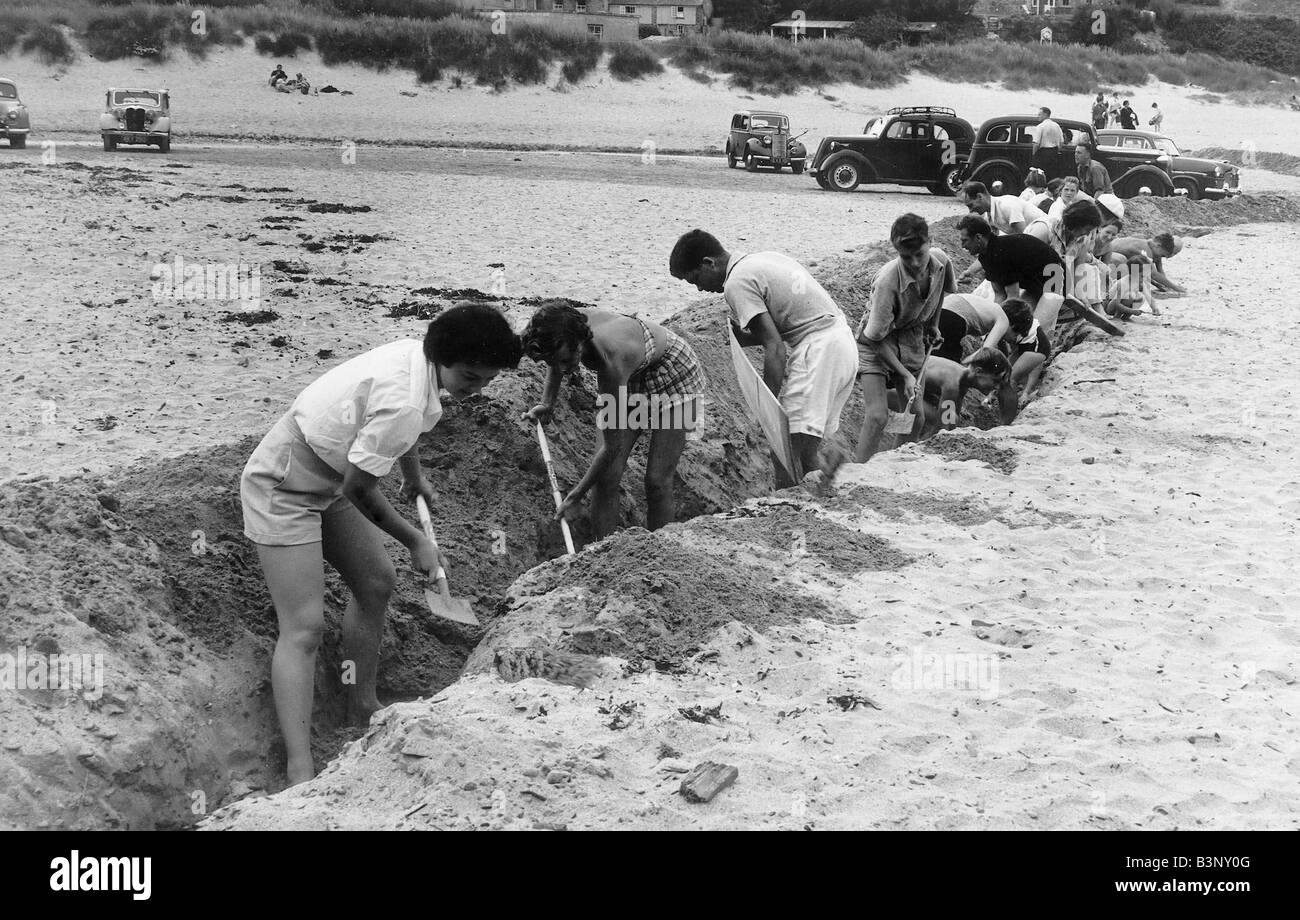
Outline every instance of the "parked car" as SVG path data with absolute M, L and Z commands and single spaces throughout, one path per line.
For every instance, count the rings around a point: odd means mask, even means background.
M 27 108 L 20 100 L 16 85 L 12 79 L 0 78 L 0 138 L 7 139 L 10 147 L 16 149 L 23 149 L 26 145 L 27 138 L 30 132 L 30 118 Z
M 1054 119 L 1064 131 L 1065 145 L 1058 151 L 1061 159 L 1056 175 L 1076 175 L 1073 146 L 1085 142 L 1094 147 L 1094 160 L 1107 168 L 1116 195 L 1121 198 L 1135 197 L 1145 187 L 1155 196 L 1172 196 L 1174 189 L 1170 156 L 1162 151 L 1152 149 L 1099 147 L 1095 129 L 1088 123 L 1065 119 Z M 1030 130 L 1040 121 L 1036 115 L 1012 115 L 989 119 L 980 126 L 961 181 L 980 181 L 991 188 L 994 182 L 1001 182 L 1004 194 L 1018 194 L 1023 188 L 1024 179 L 1032 165 L 1032 137 Z
M 962 169 L 972 147 L 975 133 L 971 125 L 949 107 L 921 106 L 895 108 L 869 121 L 860 135 L 833 136 L 822 139 L 810 165 L 810 171 L 820 187 L 827 190 L 852 191 L 860 184 L 887 184 L 925 187 L 935 195 L 954 195 L 960 187 Z
M 1240 194 L 1239 171 L 1235 165 L 1226 162 L 1187 156 L 1183 154 L 1173 140 L 1166 136 L 1142 130 L 1106 129 L 1097 132 L 1100 146 L 1109 148 L 1158 150 L 1170 156 L 1173 180 L 1176 190 L 1180 190 L 1193 200 L 1204 198 L 1224 198 Z
M 782 113 L 741 111 L 733 114 L 726 150 L 728 168 L 733 168 L 741 161 L 747 170 L 755 172 L 760 165 L 778 170 L 787 166 L 796 174 L 804 173 L 807 152 L 805 146 L 797 140 L 802 134 L 791 138 L 789 118 Z
M 106 111 L 99 118 L 104 151 L 112 151 L 120 144 L 156 146 L 164 153 L 170 150 L 171 132 L 169 94 L 167 90 L 142 90 L 110 88 L 106 93 Z

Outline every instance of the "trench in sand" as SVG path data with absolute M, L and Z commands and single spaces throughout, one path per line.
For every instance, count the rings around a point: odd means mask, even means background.
M 269 658 L 277 628 L 254 552 L 241 533 L 237 476 L 257 439 L 252 437 L 213 449 L 123 469 L 113 476 L 11 482 L 0 487 L 2 598 L 7 615 L 0 629 L 0 653 L 21 648 L 106 654 L 105 695 L 90 701 L 48 690 L 20 691 L 3 737 L 4 813 L 12 826 L 185 827 L 222 803 L 257 789 L 278 789 L 283 756 L 269 690 Z M 518 417 L 542 386 L 538 369 L 526 361 L 520 372 L 494 384 L 492 396 L 450 406 L 422 459 L 443 498 L 437 513 L 440 539 L 457 567 L 452 576 L 455 594 L 469 595 L 485 625 L 503 614 L 506 591 L 519 575 L 563 551 L 536 442 Z M 813 599 L 801 598 L 785 612 L 749 603 L 754 582 L 720 580 L 708 596 L 676 596 L 672 570 L 715 571 L 724 561 L 678 552 L 655 582 L 664 547 L 656 537 L 634 534 L 611 549 L 625 564 L 603 590 L 648 599 L 656 614 L 576 637 L 571 650 L 592 654 L 638 654 L 667 670 L 719 624 L 749 617 L 758 629 L 791 615 L 825 617 Z M 724 510 L 771 490 L 770 470 L 757 428 L 739 408 L 719 310 L 713 307 L 680 314 L 671 324 L 694 344 L 709 373 L 704 430 L 684 455 L 678 478 L 679 520 Z M 386 625 L 380 665 L 380 697 L 384 703 L 430 695 L 455 680 L 483 633 L 431 618 L 400 548 L 392 547 L 400 579 Z M 318 663 L 314 747 L 322 764 L 358 733 L 343 726 L 339 623 L 347 592 L 331 573 L 327 578 L 328 629 Z M 595 395 L 589 382 L 568 388 L 551 434 L 560 479 L 570 484 L 581 474 L 592 444 Z M 883 259 L 883 249 L 822 267 L 816 272 L 852 316 L 859 314 L 867 281 Z M 958 432 L 938 437 L 925 448 L 1003 465 L 1015 462 L 1011 451 Z M 889 546 L 844 544 L 837 565 L 905 564 Z M 625 479 L 624 510 L 631 522 L 643 520 L 641 448 Z M 1065 349 L 1090 333 L 1078 326 L 1061 326 L 1057 344 Z M 856 393 L 841 437 L 851 437 L 862 410 Z M 940 243 L 952 251 L 949 220 L 935 227 Z M 780 535 L 753 533 L 757 554 Z M 574 573 L 594 585 L 601 572 Z M 611 561 L 594 555 L 574 567 Z M 992 418 L 975 416 L 978 427 L 991 427 Z M 703 527 L 741 527 L 709 520 Z

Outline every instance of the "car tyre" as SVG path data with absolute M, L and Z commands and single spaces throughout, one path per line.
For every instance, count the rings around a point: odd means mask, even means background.
M 930 192 L 938 196 L 950 197 L 955 196 L 960 189 L 962 184 L 960 177 L 960 167 L 957 163 L 944 167 L 941 171 L 939 180 L 927 188 Z
M 169 153 L 170 149 L 170 139 L 168 138 L 159 141 L 158 145 L 160 153 Z
M 116 149 L 116 141 L 111 137 L 106 135 L 102 137 L 103 143 L 103 151 L 112 151 Z
M 862 170 L 860 164 L 855 161 L 853 157 L 846 155 L 838 155 L 827 160 L 822 169 L 821 174 L 827 176 L 827 186 L 833 190 L 843 192 L 853 192 L 862 181 Z
M 747 171 L 752 172 L 757 172 L 758 166 L 754 157 L 747 151 L 744 155 L 744 166 Z
M 815 173 L 814 176 L 816 183 L 824 190 L 832 190 L 825 176 L 824 170 Z
M 982 182 L 992 191 L 994 183 L 1002 182 L 1002 195 L 1018 195 L 1022 190 L 1018 176 L 1009 168 L 1000 166 L 983 171 L 978 177 L 978 181 Z
M 1174 184 L 1176 189 L 1186 189 L 1186 198 L 1193 201 L 1199 200 L 1202 196 L 1199 186 L 1194 179 L 1188 178 L 1181 178 L 1175 180 Z
M 11 136 L 9 139 L 10 147 L 13 149 L 24 149 L 26 146 L 26 135 L 21 136 Z
M 793 174 L 798 175 L 802 174 L 805 169 L 805 163 L 802 161 L 796 161 L 791 163 L 791 169 Z
M 726 150 L 726 159 L 728 168 L 733 169 L 737 167 L 737 161 L 732 147 L 728 143 Z

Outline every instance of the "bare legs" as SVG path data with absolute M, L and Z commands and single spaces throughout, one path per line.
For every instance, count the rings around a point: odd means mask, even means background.
M 864 374 L 859 377 L 864 399 L 864 412 L 862 424 L 854 454 L 854 461 L 860 463 L 867 462 L 878 449 L 881 436 L 888 420 L 889 406 L 885 378 L 878 374 Z
M 349 718 L 364 723 L 379 706 L 376 694 L 376 673 L 384 615 L 395 581 L 395 571 L 378 530 L 351 507 L 322 516 L 323 542 L 292 546 L 258 546 L 259 557 L 277 614 L 279 633 L 272 662 L 272 684 L 277 714 L 286 746 L 288 783 L 292 785 L 308 780 L 315 774 L 310 747 L 316 656 L 324 630 L 324 562 L 327 558 L 343 577 L 353 595 L 344 615 L 343 635 L 345 664 L 351 661 L 356 683 L 349 687 Z
M 686 442 L 686 432 L 683 427 L 652 429 L 645 476 L 645 488 L 647 503 L 647 529 L 655 530 L 675 520 L 674 475 Z M 621 483 L 631 453 L 641 433 L 641 429 L 627 429 L 618 432 L 617 448 L 608 466 L 592 487 L 591 523 L 595 540 L 602 539 L 617 529 L 619 522 Z

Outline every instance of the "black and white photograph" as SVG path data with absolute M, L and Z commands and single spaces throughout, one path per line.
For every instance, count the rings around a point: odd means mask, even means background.
M 1174 848 L 1104 833 L 1299 830 L 1300 374 L 1287 353 L 1300 332 L 1300 0 L 0 0 L 0 830 L 77 833 L 44 875 L 55 893 L 106 886 L 114 831 L 1094 831 L 1123 852 L 1091 875 L 1099 886 L 1176 882 L 1233 904 L 1251 853 L 1205 834 Z

